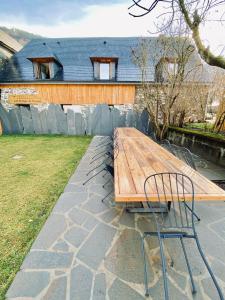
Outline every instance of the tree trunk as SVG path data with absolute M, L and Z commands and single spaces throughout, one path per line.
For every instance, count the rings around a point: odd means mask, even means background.
M 180 112 L 180 115 L 178 121 L 178 127 L 181 127 L 182 129 L 184 122 L 185 114 L 185 110 L 184 110 Z

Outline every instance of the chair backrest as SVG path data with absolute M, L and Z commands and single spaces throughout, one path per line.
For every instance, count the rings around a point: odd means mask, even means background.
M 152 209 L 156 206 L 162 211 L 159 213 L 153 213 L 155 218 L 156 223 L 158 228 L 177 228 L 175 229 L 193 228 L 194 220 L 194 188 L 192 180 L 187 176 L 183 174 L 179 173 L 173 173 L 168 172 L 164 173 L 159 173 L 151 175 L 146 178 L 144 185 L 144 190 L 146 199 L 148 206 Z M 187 208 L 187 201 L 191 210 Z M 168 211 L 168 206 L 170 206 L 170 211 Z
M 172 149 L 172 153 L 177 157 L 182 160 L 188 165 L 194 169 L 196 170 L 196 166 L 194 161 L 193 158 L 192 154 L 190 150 L 184 147 L 181 147 L 173 144 L 171 145 Z
M 159 144 L 164 148 L 173 154 L 175 154 L 173 152 L 173 148 L 169 140 L 165 139 L 161 140 Z
M 164 139 L 162 140 L 161 140 L 160 144 L 162 145 L 166 144 L 167 145 L 171 145 L 170 141 L 168 139 Z

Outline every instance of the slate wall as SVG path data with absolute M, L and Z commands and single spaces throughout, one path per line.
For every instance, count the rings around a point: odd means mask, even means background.
M 130 108 L 118 107 L 114 107 L 103 104 L 94 106 L 83 106 L 80 112 L 78 112 L 72 108 L 68 107 L 66 112 L 62 109 L 61 105 L 55 105 L 53 104 L 41 106 L 30 105 L 29 107 L 23 106 L 15 106 L 7 110 L 0 104 L 0 118 L 3 134 L 52 134 L 75 135 L 111 135 L 115 127 L 134 127 L 146 133 L 149 129 L 149 119 L 147 111 L 138 112 Z

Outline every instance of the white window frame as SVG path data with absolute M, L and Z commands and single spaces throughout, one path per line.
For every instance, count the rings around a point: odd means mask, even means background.
M 169 75 L 169 76 L 173 76 L 177 75 L 178 69 L 178 63 L 176 62 L 168 62 L 167 65 L 167 71 Z
M 110 80 L 110 63 L 106 63 L 100 62 L 99 65 L 99 76 L 100 80 Z

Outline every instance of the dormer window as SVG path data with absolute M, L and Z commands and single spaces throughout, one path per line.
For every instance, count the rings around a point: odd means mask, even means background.
M 167 81 L 177 75 L 179 63 L 178 65 L 178 59 L 169 57 L 165 57 L 165 58 L 160 59 L 159 63 L 156 65 L 155 72 L 155 80 L 158 82 L 162 82 Z
M 100 67 L 99 73 L 100 71 L 99 78 L 101 80 L 109 80 L 110 78 L 110 63 L 100 63 L 99 66 L 100 66 L 99 69 Z
M 168 62 L 167 65 L 167 71 L 169 76 L 175 76 L 177 74 L 178 68 L 178 63 L 176 62 Z
M 50 63 L 37 63 L 35 64 L 34 65 L 34 73 L 35 79 L 50 79 L 51 77 Z
M 53 79 L 56 74 L 62 67 L 62 65 L 53 57 L 44 57 L 42 58 L 27 58 L 32 62 L 33 66 L 33 74 L 35 79 L 40 80 L 46 80 Z
M 116 72 L 118 60 L 118 58 L 100 57 L 93 57 L 89 58 L 91 59 L 93 66 L 93 71 L 94 79 L 97 80 L 103 80 L 107 81 L 112 80 L 116 80 Z

